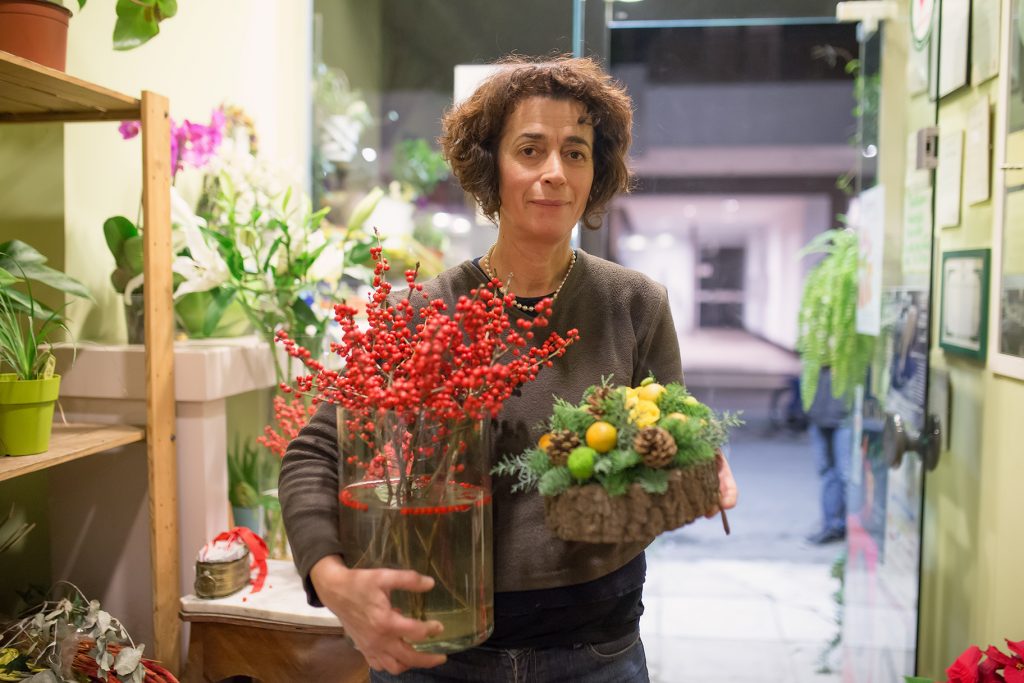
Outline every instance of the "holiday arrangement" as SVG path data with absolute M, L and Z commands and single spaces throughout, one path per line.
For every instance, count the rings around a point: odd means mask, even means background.
M 173 674 L 157 662 L 143 657 L 145 645 L 135 645 L 127 631 L 118 619 L 102 609 L 98 600 L 89 600 L 75 585 L 60 581 L 54 588 L 52 598 L 43 602 L 23 617 L 7 625 L 0 633 L 0 681 L 24 681 L 28 683 L 59 683 L 63 681 L 75 681 L 133 683 L 178 683 Z
M 661 533 L 679 527 L 718 509 L 719 495 L 716 454 L 727 439 L 728 429 L 743 423 L 736 414 L 718 414 L 692 396 L 681 383 L 660 384 L 650 376 L 637 387 L 611 385 L 611 378 L 586 390 L 578 406 L 557 398 L 547 430 L 535 447 L 515 456 L 507 456 L 494 468 L 494 474 L 518 478 L 513 491 L 536 490 L 545 497 L 546 522 L 553 534 L 564 540 L 604 543 L 648 541 Z M 727 518 L 722 510 L 723 525 L 729 533 Z
M 330 345 L 338 363 L 322 361 L 281 331 L 276 336 L 291 356 L 302 361 L 310 372 L 282 390 L 310 399 L 313 404 L 334 403 L 337 416 L 340 530 L 344 556 L 352 567 L 390 567 L 416 570 L 435 579 L 435 586 L 428 594 L 395 592 L 391 602 L 409 617 L 441 620 L 445 632 L 414 647 L 434 651 L 459 651 L 483 641 L 493 628 L 493 585 L 490 544 L 491 506 L 487 425 L 519 386 L 532 380 L 578 338 L 578 331 L 550 332 L 542 342 L 538 331 L 547 326 L 551 300 L 540 302 L 534 319 L 509 318 L 515 297 L 500 294 L 501 283 L 495 279 L 458 298 L 453 310 L 441 299 L 429 300 L 414 268 L 404 272 L 409 291 L 393 298 L 386 274 L 390 267 L 379 245 L 371 251 L 375 264 L 372 293 L 365 309 L 366 323 L 356 322 L 357 309 L 345 303 L 334 306 L 342 341 Z M 276 404 L 281 430 L 269 429 L 263 442 L 274 450 L 283 451 L 306 409 L 294 400 Z

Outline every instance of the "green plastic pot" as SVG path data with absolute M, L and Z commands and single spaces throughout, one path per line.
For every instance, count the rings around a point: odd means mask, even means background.
M 59 392 L 60 376 L 37 380 L 21 380 L 13 373 L 0 374 L 0 454 L 16 456 L 43 453 L 49 449 L 54 407 Z

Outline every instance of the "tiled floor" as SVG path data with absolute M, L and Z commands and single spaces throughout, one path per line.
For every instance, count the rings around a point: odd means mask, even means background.
M 832 563 L 842 551 L 843 545 L 809 546 L 802 538 L 817 528 L 819 486 L 806 436 L 767 435 L 752 424 L 735 435 L 729 456 L 740 490 L 740 505 L 729 514 L 733 534 L 726 536 L 717 520 L 703 520 L 661 537 L 647 550 L 648 577 L 644 592 L 645 614 L 640 623 L 653 683 L 839 683 L 839 673 L 820 674 L 822 653 L 838 630 L 833 594 L 840 586 L 830 573 Z M 834 670 L 840 667 L 835 656 L 829 661 Z
M 648 583 L 645 589 L 645 615 L 640 622 L 652 683 L 670 683 L 838 683 L 838 675 L 819 674 L 822 653 L 837 630 L 831 596 L 836 587 L 826 565 L 740 560 L 712 560 L 682 561 L 655 547 L 649 553 Z

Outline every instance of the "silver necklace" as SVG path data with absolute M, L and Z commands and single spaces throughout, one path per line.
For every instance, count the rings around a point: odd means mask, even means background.
M 499 279 L 496 274 L 492 272 L 490 260 L 494 249 L 496 245 L 492 245 L 485 255 L 480 260 L 481 265 L 486 275 L 491 279 Z M 571 250 L 572 255 L 570 265 L 559 285 L 551 296 L 552 303 L 556 300 L 576 262 L 577 256 L 575 250 Z M 536 312 L 536 306 L 521 304 L 518 299 L 514 299 L 513 303 L 515 307 L 525 312 L 531 313 Z M 511 272 L 509 278 L 511 281 Z

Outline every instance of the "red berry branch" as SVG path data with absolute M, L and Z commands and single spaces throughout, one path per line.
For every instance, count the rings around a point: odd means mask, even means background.
M 356 308 L 343 304 L 335 305 L 335 318 L 342 330 L 341 343 L 331 343 L 331 352 L 341 358 L 343 370 L 332 370 L 282 331 L 277 332 L 277 341 L 310 372 L 295 379 L 294 387 L 282 383 L 283 392 L 312 398 L 313 405 L 323 402 L 341 405 L 351 417 L 347 427 L 350 433 L 372 438 L 375 416 L 381 411 L 392 411 L 411 424 L 414 417 L 445 425 L 497 416 L 508 398 L 523 384 L 535 380 L 542 367 L 548 366 L 579 338 L 576 328 L 561 335 L 554 331 L 540 344 L 534 331 L 548 326 L 552 302 L 548 298 L 536 305 L 536 318 L 510 320 L 514 296 L 502 293 L 502 283 L 495 278 L 458 299 L 452 312 L 442 299 L 429 300 L 422 285 L 416 282 L 417 270 L 405 271 L 408 295 L 393 302 L 385 274 L 390 267 L 379 246 L 370 250 L 375 263 L 372 294 L 366 308 L 367 322 L 356 321 Z M 281 454 L 307 418 L 304 401 L 297 397 L 289 403 L 280 398 L 275 400 L 275 415 L 280 426 L 279 433 L 268 427 L 260 442 Z M 415 297 L 423 298 L 417 307 Z

